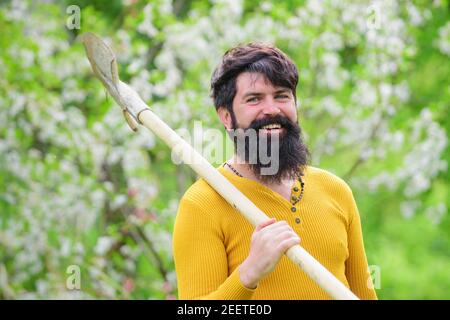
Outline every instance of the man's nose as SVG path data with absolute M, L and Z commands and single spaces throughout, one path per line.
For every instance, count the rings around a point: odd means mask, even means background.
M 267 99 L 267 101 L 265 101 L 262 112 L 266 115 L 276 115 L 282 111 L 276 106 L 274 99 Z

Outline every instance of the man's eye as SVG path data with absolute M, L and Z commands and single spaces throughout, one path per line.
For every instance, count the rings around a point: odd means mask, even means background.
M 287 95 L 283 94 L 281 95 L 277 95 L 276 98 L 281 99 L 287 99 L 290 97 Z
M 247 103 L 257 102 L 259 99 L 258 97 L 251 97 L 253 98 L 249 98 L 247 101 Z

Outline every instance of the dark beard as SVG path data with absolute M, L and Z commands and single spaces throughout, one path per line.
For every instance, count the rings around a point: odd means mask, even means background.
M 236 154 L 247 163 L 256 177 L 263 183 L 280 183 L 284 179 L 295 179 L 302 175 L 309 159 L 310 154 L 307 147 L 303 141 L 300 126 L 285 117 L 277 116 L 254 121 L 247 129 L 237 129 L 232 139 L 233 139 Z M 245 136 L 249 129 L 256 130 L 257 134 L 264 125 L 279 123 L 285 130 L 279 137 L 279 143 L 278 156 L 275 154 L 273 158 L 271 153 L 272 149 L 272 137 L 273 133 L 265 135 L 256 134 L 257 143 L 250 143 L 249 138 L 242 139 L 242 135 Z M 275 173 L 267 174 L 267 169 L 271 166 L 278 169 Z M 233 113 L 232 115 L 233 127 L 237 128 L 237 123 Z M 238 144 L 241 140 L 245 147 L 238 148 Z M 263 150 L 259 150 L 261 146 Z

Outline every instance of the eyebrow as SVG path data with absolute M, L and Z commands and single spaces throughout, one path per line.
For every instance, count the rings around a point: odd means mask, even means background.
M 260 92 L 247 92 L 242 98 L 242 100 L 244 100 L 248 97 L 253 96 L 259 96 L 264 95 Z M 275 91 L 275 94 L 285 93 L 289 93 L 290 91 L 290 90 L 286 88 L 287 89 L 279 89 Z

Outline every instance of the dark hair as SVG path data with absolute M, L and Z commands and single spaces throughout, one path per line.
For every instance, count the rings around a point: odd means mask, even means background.
M 213 73 L 211 80 L 211 96 L 213 99 L 216 110 L 220 107 L 225 107 L 233 114 L 232 103 L 236 93 L 236 79 L 240 73 L 247 72 L 255 72 L 264 74 L 268 80 L 272 83 L 272 85 L 289 88 L 292 92 L 296 101 L 296 88 L 298 81 L 298 72 L 297 68 L 290 58 L 280 50 L 272 45 L 263 43 L 249 43 L 244 45 L 240 45 L 227 51 L 224 55 L 221 62 Z

